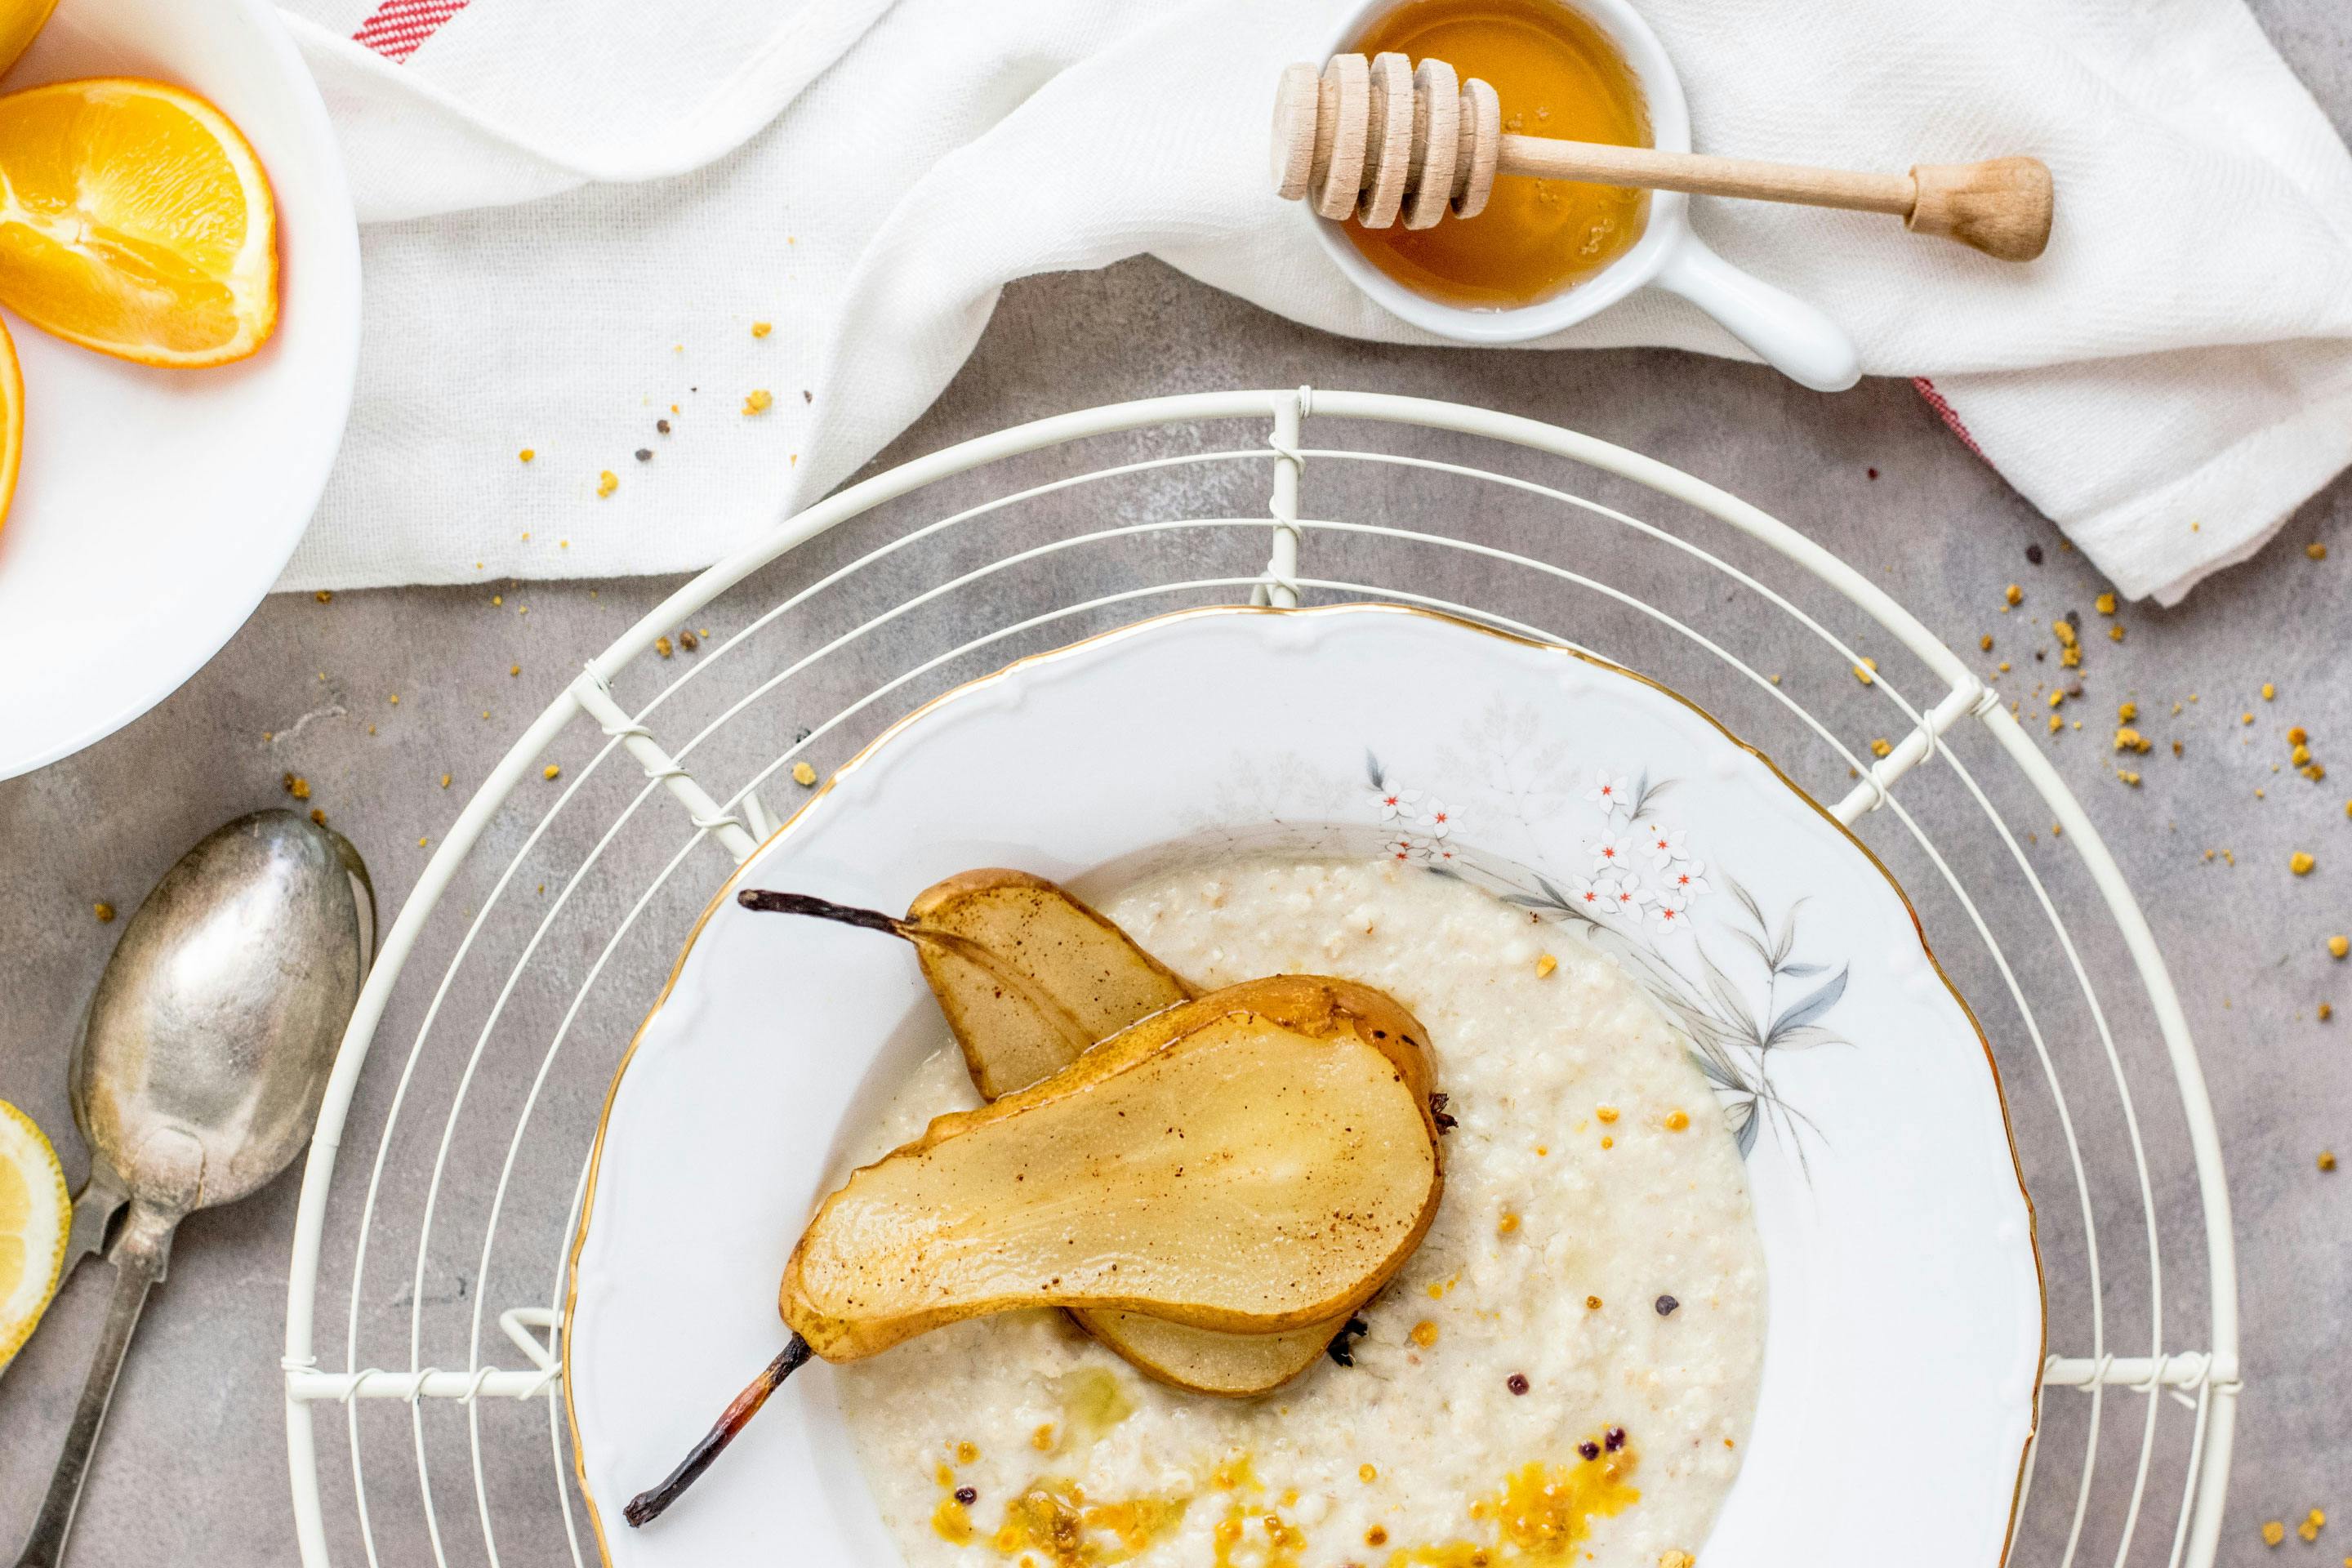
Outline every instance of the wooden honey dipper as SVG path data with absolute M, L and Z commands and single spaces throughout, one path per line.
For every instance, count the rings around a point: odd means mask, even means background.
M 1497 174 L 1669 190 L 1882 213 L 1901 217 L 1913 232 L 1946 236 L 2002 260 L 2029 261 L 2043 253 L 2052 226 L 2053 198 L 2051 173 L 2041 160 L 2020 156 L 1964 164 L 1921 164 L 1902 174 L 1863 173 L 1506 133 L 1496 90 L 1480 79 L 1461 79 L 1448 63 L 1425 58 L 1415 67 L 1401 53 L 1334 55 L 1319 75 L 1311 64 L 1292 64 L 1283 72 L 1274 117 L 1273 173 L 1280 197 L 1309 200 L 1318 215 L 1381 229 L 1402 217 L 1407 229 L 1431 228 L 1448 212 L 1473 218 L 1485 207 Z

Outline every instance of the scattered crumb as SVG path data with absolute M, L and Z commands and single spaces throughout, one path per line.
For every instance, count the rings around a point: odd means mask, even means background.
M 536 454 L 534 448 L 525 447 L 520 450 L 518 454 L 519 460 L 526 464 L 534 460 Z
M 1514 1234 L 1519 1228 L 1520 1218 L 1517 1214 L 1507 1211 L 1499 1216 L 1496 1226 L 1497 1234 L 1505 1236 Z M 1372 1478 L 1369 1473 L 1362 1478 L 1368 1481 Z M 1372 1468 L 1367 1464 L 1363 1468 L 1369 1472 Z
M 772 406 L 772 395 L 767 389 L 755 389 L 746 395 L 741 412 L 746 416 L 753 416 L 764 414 Z
M 510 678 L 517 678 L 520 674 L 520 664 L 515 664 L 510 666 L 509 672 Z
M 326 826 L 327 819 L 323 810 L 314 807 L 310 815 L 314 824 L 322 826 Z
M 2266 681 L 2261 689 L 2261 695 L 2263 700 L 2268 701 L 2273 700 L 2276 693 L 2274 685 Z
M 1874 673 L 1876 667 L 1874 658 L 1865 657 L 1862 663 L 1853 667 L 1853 674 L 1862 684 L 1868 686 L 1874 683 Z
M 674 650 L 672 641 L 667 635 L 656 638 L 655 650 L 660 658 L 667 659 L 672 657 Z
M 2331 957 L 2339 960 L 2345 959 L 2348 953 L 2352 953 L 2352 939 L 2341 934 L 2329 936 L 2326 942 L 2326 948 Z
M 607 498 L 616 491 L 619 482 L 616 475 L 611 470 L 601 470 L 595 493 L 600 499 Z
M 315 592 L 314 596 L 315 601 L 321 604 L 331 603 L 332 596 L 331 591 L 322 589 Z
M 2021 604 L 2023 596 L 2021 585 L 2012 582 L 2005 590 L 2005 601 L 2008 606 L 2015 606 Z
M 2126 628 L 2123 623 L 2118 622 L 2110 626 L 2108 636 L 2112 641 L 2120 642 L 2126 639 Z
M 1669 1550 L 1661 1553 L 1658 1562 L 1658 1568 L 1696 1568 L 1696 1559 L 1689 1552 L 1678 1550 Z
M 389 694 L 388 700 L 391 705 L 398 705 L 401 700 L 397 693 Z
M 795 783 L 804 788 L 814 786 L 817 780 L 815 770 L 806 760 L 801 760 L 794 763 L 792 771 L 792 777 Z
M 110 923 L 116 918 L 116 908 L 110 902 L 101 900 L 94 903 L 92 907 L 95 919 L 101 924 Z
M 2337 1167 L 2336 1157 L 2333 1152 L 2323 1150 L 2316 1158 L 2316 1165 L 2318 1170 L 2324 1173 L 2334 1172 Z
M 450 787 L 453 777 L 452 773 L 445 772 L 439 778 L 439 787 L 446 790 Z
M 752 322 L 751 329 L 751 335 L 756 339 L 767 338 L 772 330 L 772 323 L 763 321 Z
M 1605 1124 L 1613 1123 L 1619 1119 L 1621 1113 L 1618 1108 L 1612 1105 L 1603 1104 L 1596 1108 L 1595 1115 L 1597 1119 Z
M 2118 769 L 2116 776 L 2121 782 L 2129 786 L 2137 787 L 2142 783 L 2141 774 L 2135 771 Z
M 2275 1547 L 2283 1542 L 2285 1532 L 2285 1528 L 2283 1521 L 2274 1520 L 2263 1524 L 2261 1528 L 2262 1538 L 2266 1545 Z
M 544 779 L 551 781 L 559 777 L 561 773 L 560 764 L 550 763 L 542 770 L 542 775 Z
M 677 640 L 679 647 L 689 652 L 695 651 L 699 647 L 699 639 L 696 632 L 689 628 L 682 628 L 678 634 Z
M 2114 745 L 2116 751 L 2145 753 L 2151 750 L 2152 744 L 2137 730 L 2126 725 L 2117 727 L 2115 733 Z
M 2313 856 L 2304 851 L 2295 851 L 2291 855 L 2289 862 L 2290 869 L 2294 875 L 2301 876 L 2307 874 L 2315 868 L 2316 861 Z
M 286 792 L 295 799 L 301 800 L 310 798 L 311 790 L 306 778 L 288 772 L 283 776 L 282 784 Z
M 1539 978 L 1548 978 L 1557 970 L 1558 962 L 1555 956 L 1548 952 L 1538 957 L 1536 966 L 1536 973 Z
M 2132 701 L 2126 701 L 2119 705 L 2117 716 L 2119 723 L 2129 724 L 2137 717 L 2138 710 L 2137 703 Z
M 2098 595 L 2095 602 L 2095 607 L 2099 614 L 2108 616 L 2114 615 L 2117 607 L 2117 602 L 2115 595 L 2110 591 Z
M 1414 1323 L 1409 1336 L 1413 1343 L 1424 1349 L 1432 1347 L 1436 1343 L 1439 1336 L 1439 1329 L 1434 1321 L 1425 1319 Z
M 1667 1131 L 1679 1132 L 1688 1128 L 1690 1121 L 1687 1111 L 1678 1109 L 1667 1114 L 1664 1121 L 1664 1126 Z
M 2332 1004 L 2322 1000 L 2316 1006 L 2316 1016 L 2319 1022 L 2327 1022 L 2332 1018 L 2333 1013 Z
M 2314 1507 L 2298 1527 L 2297 1533 L 2302 1540 L 2307 1542 L 2315 1542 L 2327 1520 L 2322 1510 Z

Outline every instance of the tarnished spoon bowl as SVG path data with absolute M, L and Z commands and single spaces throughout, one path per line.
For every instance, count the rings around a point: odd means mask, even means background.
M 310 1138 L 341 1037 L 356 1001 L 373 941 L 374 903 L 362 862 L 341 837 L 290 811 L 263 811 L 230 823 L 208 836 L 170 869 L 131 919 L 100 981 L 69 1072 L 72 1104 L 92 1153 L 92 1180 L 77 1204 L 74 1247 L 97 1250 L 118 1205 L 129 1206 L 108 1253 L 118 1275 L 109 1317 L 49 1489 L 18 1568 L 56 1568 L 121 1363 L 150 1288 L 163 1278 L 173 1229 L 187 1213 L 246 1196 L 281 1172 Z
M 373 915 L 357 855 L 341 837 L 289 811 L 267 811 L 234 821 L 207 837 L 169 870 L 130 921 L 92 998 L 87 1029 L 72 1061 L 70 1092 L 88 1143 L 135 1193 L 142 1167 L 176 1172 L 179 1152 L 142 1154 L 159 1134 L 191 1140 L 200 1165 L 190 1207 L 214 1206 L 247 1195 L 281 1172 L 310 1137 L 342 1028 L 359 994 Z

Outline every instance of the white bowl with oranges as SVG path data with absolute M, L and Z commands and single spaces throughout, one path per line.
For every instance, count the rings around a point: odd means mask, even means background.
M 136 717 L 173 690 L 217 650 L 273 584 L 318 503 L 350 407 L 359 346 L 359 260 L 352 204 L 321 100 L 290 41 L 265 0 L 61 0 L 41 26 L 45 0 L 0 0 L 0 57 L 14 36 L 38 26 L 29 47 L 0 79 L 0 319 L 11 339 L 0 364 L 0 779 L 67 755 Z

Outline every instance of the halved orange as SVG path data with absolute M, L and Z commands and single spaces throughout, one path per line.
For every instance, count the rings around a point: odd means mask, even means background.
M 192 367 L 224 363 L 253 354 L 275 330 L 278 273 L 274 205 L 266 172 L 237 129 L 212 105 L 185 90 L 151 80 L 119 78 L 58 82 L 0 97 L 0 301 L 44 331 L 99 352 L 148 364 Z

